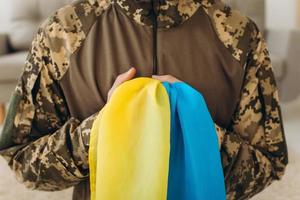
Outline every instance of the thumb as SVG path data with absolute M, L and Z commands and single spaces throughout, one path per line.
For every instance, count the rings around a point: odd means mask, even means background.
M 124 81 L 127 81 L 133 78 L 134 78 L 134 77 L 136 73 L 136 69 L 132 67 L 133 68 L 131 68 L 126 72 L 125 73 Z
M 117 77 L 113 85 L 113 88 L 117 87 L 126 81 L 127 81 L 131 79 L 135 76 L 136 72 L 136 69 L 134 68 L 130 68 L 128 71 L 121 74 Z

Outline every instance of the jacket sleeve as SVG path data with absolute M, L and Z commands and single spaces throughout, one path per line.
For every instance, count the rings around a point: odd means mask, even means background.
M 262 190 L 274 180 L 280 179 L 283 176 L 285 168 L 288 162 L 287 148 L 284 133 L 281 114 L 278 97 L 278 93 L 270 61 L 269 54 L 261 34 L 255 25 L 251 38 L 250 47 L 251 51 L 249 52 L 245 71 L 244 85 L 242 89 L 240 101 L 238 105 L 232 121 L 232 125 L 225 129 L 221 127 L 217 126 L 218 135 L 223 136 L 221 151 L 223 165 L 227 192 L 227 199 L 247 199 L 251 197 Z
M 42 27 L 33 42 L 31 50 L 29 54 L 18 85 L 12 96 L 9 110 L 2 134 L 0 136 L 0 153 L 8 162 L 11 168 L 15 173 L 18 180 L 22 182 L 29 188 L 34 189 L 51 191 L 56 190 L 61 190 L 77 184 L 88 177 L 88 153 L 89 133 L 96 115 L 93 115 L 81 122 L 74 118 L 70 117 L 66 103 L 61 89 L 59 83 L 57 65 L 51 58 L 59 51 L 65 52 L 68 50 L 61 48 L 54 51 L 50 51 L 47 37 Z

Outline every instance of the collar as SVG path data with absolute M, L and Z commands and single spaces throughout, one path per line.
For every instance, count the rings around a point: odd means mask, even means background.
M 192 16 L 198 9 L 201 5 L 201 0 L 112 0 L 124 10 L 127 16 L 128 16 L 132 19 L 139 24 L 152 27 L 153 22 L 152 17 L 153 11 L 156 15 L 157 19 L 157 28 L 169 28 L 177 26 L 181 24 Z

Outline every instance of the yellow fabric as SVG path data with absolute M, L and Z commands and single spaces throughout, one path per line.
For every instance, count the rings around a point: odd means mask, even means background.
M 109 102 L 101 111 L 94 123 L 91 131 L 89 159 L 90 167 L 91 193 L 91 200 L 161 200 L 167 198 L 167 193 L 170 146 L 170 108 L 168 95 L 163 85 L 158 81 L 147 78 L 139 78 L 127 82 L 123 84 L 116 89 Z

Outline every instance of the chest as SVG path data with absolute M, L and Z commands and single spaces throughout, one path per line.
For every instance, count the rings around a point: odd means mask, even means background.
M 153 40 L 152 29 L 135 23 L 117 10 L 113 9 L 103 15 L 91 29 L 84 44 L 72 58 L 70 68 L 63 79 L 62 84 L 66 98 L 71 114 L 78 118 L 83 119 L 96 112 L 105 104 L 107 92 L 108 92 L 118 74 L 122 73 L 131 67 L 135 67 L 138 72 L 138 76 L 143 76 L 150 77 L 152 72 Z M 209 20 L 201 10 L 200 10 L 187 21 L 179 26 L 166 30 L 159 30 L 157 34 L 157 46 L 158 74 L 163 75 L 170 74 L 189 84 L 201 93 L 204 97 L 214 121 L 221 125 L 226 126 L 230 121 L 239 98 L 243 77 L 243 70 L 239 64 L 220 41 L 212 27 Z

